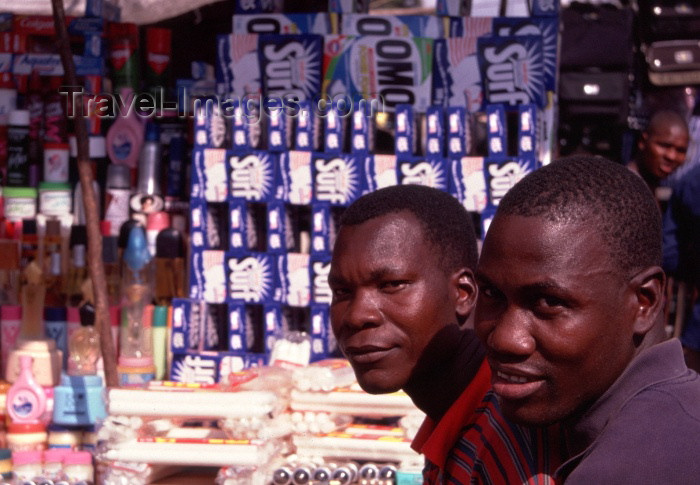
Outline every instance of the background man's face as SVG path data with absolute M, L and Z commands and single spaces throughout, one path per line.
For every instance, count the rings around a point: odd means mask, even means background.
M 436 248 L 425 239 L 422 227 L 416 217 L 406 211 L 375 218 L 358 225 L 343 226 L 337 237 L 328 281 L 334 293 L 331 308 L 331 323 L 340 348 L 349 360 L 363 389 L 372 393 L 392 392 L 407 386 L 417 362 L 432 338 L 441 328 L 456 321 L 455 309 L 457 292 L 450 287 L 449 278 L 440 266 Z
M 640 141 L 641 155 L 640 163 L 643 165 L 643 169 L 658 179 L 664 179 L 684 163 L 689 142 L 688 133 L 684 127 L 676 124 L 671 124 L 649 133 L 645 133 Z
M 475 317 L 475 329 L 487 348 L 487 357 L 492 369 L 492 382 L 506 416 L 517 422 L 536 425 L 547 424 L 564 419 L 584 409 L 604 393 L 625 368 L 634 355 L 633 328 L 635 309 L 628 285 L 610 261 L 608 250 L 592 223 L 553 223 L 539 217 L 500 215 L 493 220 L 486 237 L 476 275 L 479 288 Z

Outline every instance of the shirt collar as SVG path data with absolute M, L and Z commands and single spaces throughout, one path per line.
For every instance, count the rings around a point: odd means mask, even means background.
M 450 451 L 461 434 L 464 427 L 474 420 L 475 412 L 481 403 L 484 397 L 491 387 L 491 372 L 486 360 L 484 360 L 475 376 L 459 397 L 450 407 L 437 424 L 430 418 L 426 417 L 411 445 L 414 450 L 424 455 L 427 460 L 443 469 Z

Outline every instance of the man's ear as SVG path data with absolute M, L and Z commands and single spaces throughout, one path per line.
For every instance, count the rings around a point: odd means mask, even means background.
M 456 313 L 460 321 L 466 320 L 472 312 L 475 306 L 478 293 L 478 288 L 476 284 L 473 272 L 471 269 L 465 267 L 460 269 L 452 274 L 451 281 L 456 297 L 455 303 Z
M 634 329 L 635 334 L 645 336 L 654 326 L 659 320 L 663 312 L 665 300 L 664 298 L 666 283 L 666 278 L 665 274 L 661 268 L 657 266 L 653 266 L 645 269 L 639 272 L 631 279 L 630 283 L 634 293 L 634 303 L 636 310 Z

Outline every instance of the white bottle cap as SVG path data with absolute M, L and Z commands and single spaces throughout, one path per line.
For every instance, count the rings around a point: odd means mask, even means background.
M 30 122 L 30 114 L 29 110 L 12 110 L 9 114 L 8 121 L 10 126 L 29 126 Z

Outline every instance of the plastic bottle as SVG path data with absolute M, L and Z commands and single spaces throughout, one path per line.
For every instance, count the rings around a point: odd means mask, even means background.
M 80 309 L 81 328 L 77 329 L 70 337 L 68 341 L 68 350 L 69 354 L 67 366 L 67 371 L 69 375 L 77 376 L 86 375 L 93 375 L 97 373 L 97 364 L 100 354 L 100 350 L 99 335 L 94 326 L 95 311 L 89 304 L 85 304 Z
M 105 211 L 104 220 L 109 221 L 110 225 L 110 235 L 118 236 L 121 225 L 129 219 L 129 202 L 131 193 L 130 174 L 130 169 L 125 165 L 110 164 L 107 168 L 107 172 L 105 196 Z
M 185 297 L 185 275 L 186 271 L 185 258 L 185 249 L 182 234 L 174 228 L 172 227 L 161 230 L 156 238 L 156 245 L 155 263 L 156 271 L 155 300 L 157 305 L 170 305 L 173 298 L 181 298 Z
M 88 485 L 92 484 L 94 481 L 94 473 L 91 453 L 84 451 L 79 451 L 70 453 L 64 456 L 64 472 L 69 483 L 78 483 Z
M 44 141 L 50 143 L 63 143 L 67 138 L 67 125 L 62 96 L 59 92 L 59 90 L 63 83 L 63 78 L 59 76 L 51 76 L 48 88 L 44 96 L 45 123 L 44 130 Z
M 83 225 L 74 225 L 71 229 L 70 241 L 71 253 L 71 264 L 69 268 L 64 287 L 66 293 L 67 305 L 75 307 L 83 300 L 82 285 L 87 276 L 86 258 L 87 236 L 86 227 Z
M 103 241 L 103 247 L 102 256 L 107 287 L 108 301 L 110 306 L 119 305 L 120 295 L 119 291 L 120 287 L 120 271 L 118 249 L 118 239 L 116 235 L 111 235 L 111 224 L 103 220 L 101 225 Z
M 161 104 L 161 97 L 168 98 L 166 90 L 171 85 L 170 81 L 171 61 L 171 40 L 172 30 L 165 28 L 161 28 L 151 27 L 146 29 L 146 60 L 145 81 L 147 87 L 155 97 L 157 107 Z
M 147 217 L 146 235 L 150 257 L 156 257 L 156 240 L 160 233 L 168 228 L 170 224 L 170 218 L 168 213 L 163 211 L 149 213 Z M 159 270 L 156 267 L 156 272 Z
M 153 352 L 153 360 L 155 368 L 155 380 L 162 380 L 166 378 L 167 362 L 167 323 L 168 307 L 164 306 L 155 306 L 153 312 L 152 330 Z
M 44 390 L 35 379 L 32 371 L 33 357 L 26 355 L 20 355 L 20 372 L 18 377 L 9 390 L 7 399 L 8 415 L 13 423 L 35 423 L 39 421 L 46 409 L 46 394 Z
M 14 110 L 9 113 L 7 138 L 8 142 L 8 148 L 7 173 L 6 180 L 8 186 L 24 187 L 29 185 L 30 179 L 30 170 L 29 147 L 30 140 L 29 135 L 30 114 L 28 110 Z
M 0 377 L 5 378 L 8 361 L 10 352 L 16 347 L 21 328 L 22 311 L 22 307 L 18 305 L 5 305 L 0 308 L 0 334 L 2 375 Z
M 162 210 L 163 206 L 163 202 L 161 188 L 161 151 L 159 131 L 158 125 L 152 122 L 147 123 L 145 139 L 139 160 L 139 169 L 137 185 L 135 194 L 132 198 L 130 203 L 132 210 L 146 214 L 148 214 Z
M 123 256 L 122 283 L 122 311 L 126 324 L 123 328 L 120 336 L 121 344 L 121 357 L 138 358 L 144 357 L 143 330 L 143 317 L 146 306 L 152 303 L 152 289 L 154 284 L 153 263 L 148 250 L 145 233 L 142 227 L 135 225 L 130 231 L 126 249 Z
M 44 118 L 45 110 L 41 77 L 38 71 L 34 70 L 30 76 L 28 93 L 25 98 L 25 107 L 29 112 L 30 116 L 29 127 L 29 161 L 30 181 L 29 185 L 34 186 L 38 183 L 38 169 L 43 160 L 42 150 L 44 131 Z
M 134 110 L 127 111 L 127 107 L 131 106 L 134 94 L 132 88 L 124 87 L 118 91 L 125 108 L 121 110 L 120 114 L 108 130 L 106 139 L 107 147 L 107 153 L 112 163 L 125 165 L 133 169 L 137 168 L 144 138 L 144 127 Z
M 44 307 L 44 330 L 46 337 L 55 340 L 57 348 L 62 351 L 63 361 L 63 367 L 65 367 L 68 351 L 67 328 L 67 311 L 65 307 Z
M 89 155 L 91 167 L 94 179 L 92 185 L 96 198 L 96 202 L 98 215 L 101 214 L 101 199 L 102 187 L 104 187 L 104 180 L 106 177 L 106 158 L 105 139 L 101 136 L 89 136 Z M 81 184 L 79 180 L 75 186 L 73 202 L 73 206 L 74 224 L 84 225 L 86 222 L 85 211 Z M 71 150 L 77 155 L 77 143 L 74 138 L 71 138 L 71 144 L 75 143 L 75 147 L 71 146 Z
M 44 451 L 47 447 L 47 439 L 46 426 L 42 423 L 10 423 L 8 427 L 7 442 L 8 446 L 13 452 L 24 451 Z
M 43 167 L 43 180 L 46 182 L 53 182 L 64 183 L 69 181 L 69 165 L 70 149 L 68 143 L 60 142 L 44 142 Z
M 16 476 L 20 483 L 24 483 L 30 481 L 32 482 L 39 477 L 41 477 L 43 471 L 42 462 L 42 451 L 17 451 L 12 454 L 13 469 Z

